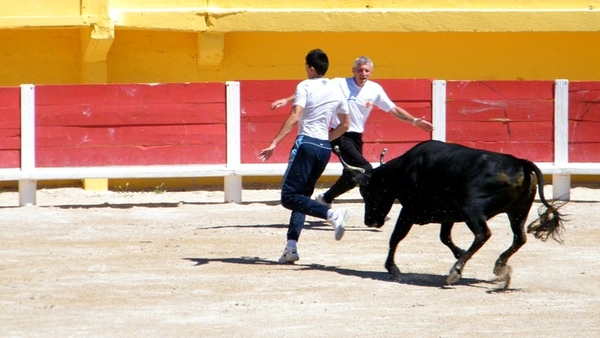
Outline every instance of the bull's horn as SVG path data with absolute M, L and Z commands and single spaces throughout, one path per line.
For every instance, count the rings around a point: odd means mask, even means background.
M 360 167 L 352 166 L 346 163 L 343 159 L 340 151 L 339 146 L 336 145 L 334 148 L 335 153 L 338 155 L 342 164 L 345 169 L 353 172 L 364 173 L 365 173 L 366 170 L 365 169 Z
M 383 159 L 384 157 L 387 152 L 387 148 L 384 148 L 381 153 L 380 156 L 380 165 L 383 165 L 384 164 Z

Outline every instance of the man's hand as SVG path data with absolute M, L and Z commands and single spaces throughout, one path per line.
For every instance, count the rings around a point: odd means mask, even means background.
M 296 105 L 292 107 L 290 114 L 284 122 L 281 128 L 277 134 L 268 147 L 264 149 L 258 154 L 258 158 L 262 161 L 268 160 L 272 155 L 277 145 L 285 136 L 289 134 L 298 123 L 304 109 L 302 106 Z
M 425 121 L 425 117 L 421 117 L 423 118 L 416 119 L 414 125 L 419 128 L 427 132 L 431 132 L 434 129 L 432 124 L 426 120 Z
M 263 162 L 269 159 L 272 155 L 274 151 L 275 147 L 276 146 L 271 145 L 270 147 L 264 149 L 258 154 L 258 158 Z
M 286 100 L 288 99 L 280 99 L 271 103 L 270 109 L 273 110 L 277 108 L 280 108 L 286 105 L 288 101 Z
M 272 110 L 283 107 L 289 103 L 290 102 L 294 101 L 295 96 L 293 95 L 282 99 L 279 99 L 271 103 L 270 109 Z

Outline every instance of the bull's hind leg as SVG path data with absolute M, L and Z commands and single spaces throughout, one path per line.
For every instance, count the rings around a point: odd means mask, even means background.
M 462 270 L 468 260 L 472 257 L 474 253 L 478 251 L 491 236 L 491 232 L 483 216 L 478 216 L 466 220 L 466 224 L 473 233 L 475 237 L 473 242 L 466 252 L 458 258 L 457 262 L 453 266 L 450 271 L 447 280 L 447 284 L 452 284 L 459 280 L 462 276 Z
M 453 227 L 454 223 L 452 222 L 445 222 L 441 224 L 440 234 L 440 238 L 441 242 L 449 248 L 452 252 L 455 258 L 457 259 L 465 253 L 465 250 L 462 249 L 454 244 L 451 235 L 451 231 Z
M 511 246 L 499 256 L 495 264 L 493 271 L 500 281 L 505 281 L 505 288 L 507 288 L 510 280 L 510 269 L 507 265 L 509 258 L 521 248 L 525 244 L 527 239 L 524 228 L 527 213 L 520 213 L 516 215 L 508 214 L 508 215 L 513 233 L 513 242 Z
M 387 258 L 385 263 L 385 267 L 391 275 L 392 275 L 397 279 L 399 279 L 401 273 L 399 269 L 396 265 L 394 259 L 395 253 L 398 245 L 401 240 L 404 239 L 409 232 L 413 224 L 405 220 L 402 216 L 402 211 L 401 214 L 397 221 L 393 232 L 390 239 L 389 250 Z

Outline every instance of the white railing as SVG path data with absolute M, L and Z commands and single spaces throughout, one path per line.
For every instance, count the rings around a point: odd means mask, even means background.
M 0 181 L 19 181 L 19 206 L 36 205 L 37 180 L 87 179 L 100 178 L 109 179 L 128 178 L 224 177 L 225 202 L 242 203 L 242 176 L 282 176 L 288 163 L 269 163 L 241 164 L 240 111 L 240 82 L 227 82 L 227 163 L 222 165 L 160 165 L 36 168 L 35 161 L 35 85 L 21 85 L 21 168 L 11 169 L 0 169 Z M 600 163 L 568 163 L 568 80 L 556 80 L 555 93 L 555 161 L 536 163 L 544 174 L 553 175 L 553 198 L 569 199 L 570 183 L 570 175 L 600 175 Z M 432 121 L 434 125 L 433 139 L 446 141 L 446 80 L 433 81 Z M 341 163 L 330 162 L 323 175 L 328 176 L 337 176 L 342 172 Z

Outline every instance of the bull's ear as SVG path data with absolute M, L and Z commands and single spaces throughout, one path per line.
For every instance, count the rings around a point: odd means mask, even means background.
M 361 186 L 366 186 L 368 185 L 372 175 L 372 172 L 369 170 L 365 171 L 367 172 L 361 173 L 355 173 L 352 178 L 354 182 L 360 185 Z

